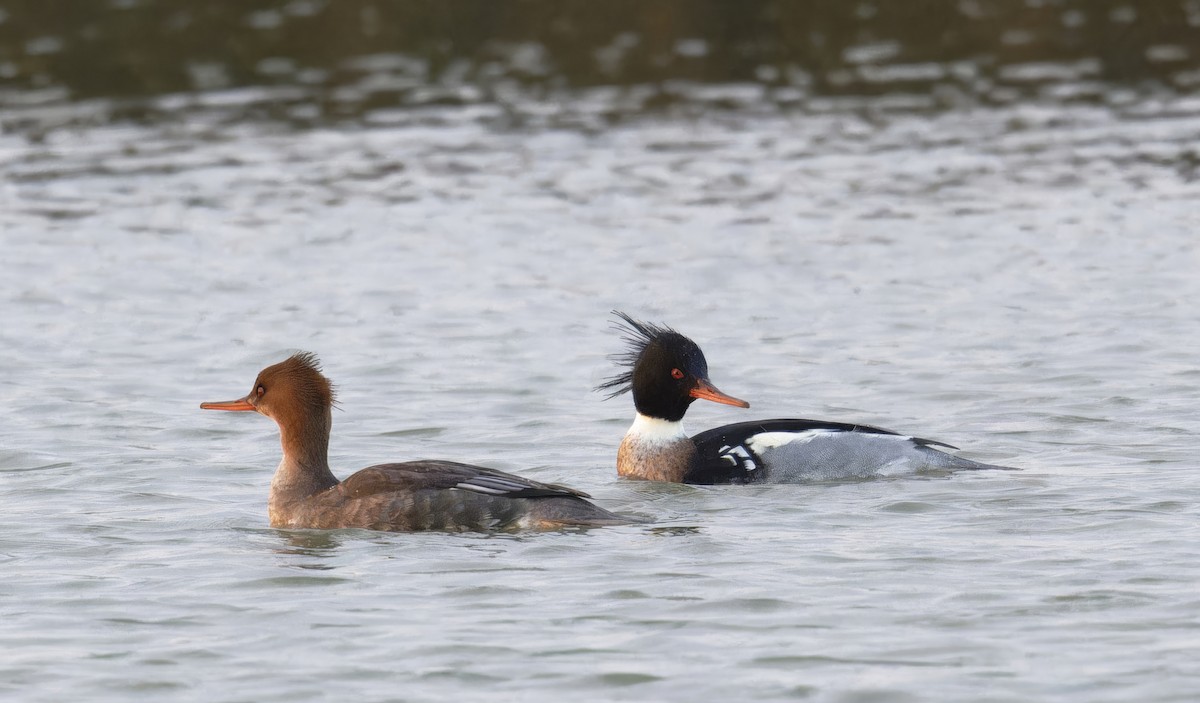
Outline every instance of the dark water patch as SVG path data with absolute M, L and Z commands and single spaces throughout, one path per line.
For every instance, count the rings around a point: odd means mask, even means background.
M 648 533 L 656 536 L 669 537 L 694 536 L 703 533 L 703 528 L 699 526 L 665 526 L 661 527 L 652 527 L 647 529 Z
M 354 579 L 329 576 L 300 576 L 282 576 L 259 579 L 230 584 L 232 588 L 248 590 L 255 590 L 264 588 L 317 587 L 333 586 L 354 581 Z
M 838 665 L 855 666 L 874 665 L 930 668 L 948 666 L 944 663 L 915 660 L 852 658 L 836 657 L 824 655 L 775 655 L 752 659 L 752 663 L 775 667 L 817 667 L 829 665 Z
M 419 679 L 429 681 L 449 681 L 474 686 L 496 684 L 502 683 L 508 680 L 504 677 L 485 674 L 477 672 L 465 671 L 459 668 L 421 672 L 417 675 Z
M 483 105 L 499 105 L 495 121 L 515 125 L 567 111 L 578 125 L 600 130 L 626 115 L 692 106 L 706 110 L 810 107 L 817 111 L 828 97 L 863 96 L 883 98 L 889 110 L 916 111 L 1029 100 L 1114 104 L 1134 101 L 1148 90 L 1189 91 L 1200 85 L 1200 21 L 1190 0 L 1065 0 L 1046 2 L 923 0 L 917 3 L 796 3 L 785 0 L 654 0 L 495 3 L 484 0 L 453 0 L 443 3 L 379 3 L 369 0 L 314 3 L 271 0 L 186 6 L 164 0 L 90 2 L 59 13 L 34 0 L 14 0 L 5 4 L 0 30 L 0 107 L 16 110 L 3 117 L 8 126 L 35 137 L 51 125 L 149 121 L 202 111 L 305 127 L 324 123 L 383 119 L 388 111 Z M 77 101 L 89 107 L 73 114 L 61 107 Z
M 596 685 L 607 687 L 627 687 L 650 683 L 663 680 L 663 677 L 655 675 L 635 672 L 610 672 L 598 675 L 591 678 L 592 682 Z
M 137 694 L 165 694 L 170 692 L 190 689 L 190 685 L 182 682 L 159 680 L 140 680 L 132 681 L 128 679 L 110 679 L 97 682 L 107 690 L 119 690 Z
M 923 502 L 903 501 L 886 504 L 880 508 L 884 511 L 905 514 L 916 514 L 930 512 L 934 512 L 944 509 L 940 506 Z
M 636 600 L 654 597 L 642 591 L 629 589 L 618 589 L 618 590 L 607 592 L 601 597 L 617 600 Z
M 762 613 L 777 612 L 790 610 L 795 608 L 796 604 L 788 601 L 774 598 L 736 598 L 719 600 L 706 604 L 706 606 L 733 612 Z
M 435 437 L 439 436 L 445 432 L 447 428 L 439 427 L 421 427 L 389 431 L 378 433 L 378 436 L 385 437 L 403 437 L 424 438 Z
M 532 656 L 549 658 L 558 657 L 573 657 L 577 656 L 590 657 L 595 657 L 602 656 L 606 658 L 610 655 L 620 654 L 621 650 L 605 648 L 564 648 L 566 649 L 542 650 L 532 653 Z
M 24 467 L 0 467 L 0 472 L 9 472 L 13 473 L 26 472 L 32 472 L 49 470 L 64 469 L 69 468 L 74 465 L 69 462 L 57 462 L 53 463 Z
M 467 587 L 454 589 L 445 593 L 445 597 L 471 599 L 496 597 L 527 596 L 536 592 L 532 589 L 528 589 L 498 586 L 471 586 Z
M 121 626 L 129 626 L 140 627 L 144 626 L 167 627 L 173 628 L 177 627 L 198 626 L 203 625 L 203 622 L 193 617 L 175 617 L 159 619 L 152 619 L 128 617 L 115 617 L 111 618 L 103 618 L 102 621 Z

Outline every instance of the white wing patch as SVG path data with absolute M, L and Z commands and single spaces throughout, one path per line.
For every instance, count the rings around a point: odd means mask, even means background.
M 504 489 L 493 486 L 473 483 L 467 481 L 465 482 L 460 482 L 454 486 L 458 489 L 487 495 L 500 496 L 512 492 L 511 489 Z
M 839 430 L 807 430 L 799 432 L 767 432 L 754 435 L 747 439 L 745 443 L 748 448 L 757 454 L 770 450 L 790 445 L 804 445 L 818 438 L 839 435 L 846 436 L 846 432 Z M 913 438 L 906 436 L 860 432 L 854 434 L 856 439 L 909 442 Z
M 727 445 L 722 447 L 719 451 L 720 458 L 729 462 L 734 466 L 738 466 L 747 471 L 754 471 L 759 468 L 757 464 L 746 447 L 740 445 L 732 447 Z

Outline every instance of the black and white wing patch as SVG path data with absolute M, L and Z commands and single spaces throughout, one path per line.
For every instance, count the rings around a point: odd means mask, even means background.
M 698 449 L 688 473 L 683 478 L 684 483 L 705 485 L 754 483 L 767 480 L 761 458 L 750 448 L 743 443 L 734 445 L 710 443 Z
M 700 433 L 692 438 L 698 452 L 691 469 L 684 479 L 687 483 L 706 484 L 747 483 L 788 481 L 779 473 L 802 474 L 811 469 L 818 473 L 832 465 L 863 460 L 867 463 L 878 463 L 881 459 L 863 455 L 858 446 L 871 437 L 892 438 L 907 447 L 938 445 L 953 448 L 943 443 L 904 436 L 892 431 L 867 425 L 798 419 L 776 419 L 754 422 L 736 423 Z M 846 439 L 830 446 L 828 440 L 839 436 Z M 896 446 L 896 442 L 889 441 L 883 444 Z M 875 446 L 876 442 L 866 442 L 866 446 Z

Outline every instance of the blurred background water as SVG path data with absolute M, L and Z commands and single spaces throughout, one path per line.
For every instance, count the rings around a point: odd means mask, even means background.
M 737 2 L 0 2 L 0 690 L 8 700 L 496 700 L 1193 701 L 1200 692 L 1200 535 L 1197 198 L 1200 148 L 1200 1 Z M 475 462 L 583 488 L 609 508 L 655 518 L 654 525 L 529 536 L 285 532 L 266 527 L 266 492 L 279 449 L 273 424 L 262 418 L 200 413 L 197 403 L 245 394 L 257 371 L 297 348 L 318 352 L 341 392 L 330 457 L 339 476 L 375 462 L 429 457 Z M 633 413 L 627 397 L 605 402 L 589 389 L 611 372 L 612 308 L 677 327 L 705 347 L 714 382 L 753 408 L 694 407 L 690 430 L 753 417 L 798 416 L 871 423 L 960 445 L 968 456 L 1022 470 L 817 485 L 697 488 L 617 481 L 614 451 Z

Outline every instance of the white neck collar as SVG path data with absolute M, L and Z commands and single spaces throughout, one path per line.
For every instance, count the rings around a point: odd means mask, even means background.
M 638 413 L 627 433 L 626 437 L 634 437 L 643 442 L 652 444 L 674 442 L 686 437 L 682 422 L 665 420 L 651 417 Z

